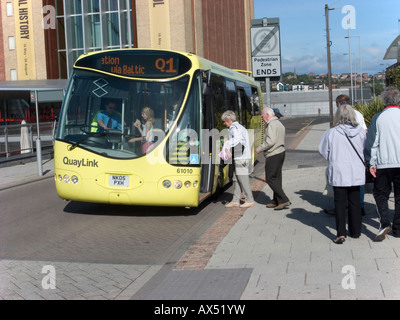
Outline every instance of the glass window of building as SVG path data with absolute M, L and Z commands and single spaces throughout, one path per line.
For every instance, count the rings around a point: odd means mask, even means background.
M 96 13 L 100 12 L 100 7 L 99 0 L 89 0 L 88 3 L 88 7 L 87 11 L 90 13 Z
M 15 38 L 14 36 L 10 36 L 9 38 L 8 36 L 9 42 L 9 50 L 15 50 Z
M 105 16 L 105 30 L 104 28 L 105 34 L 105 48 L 111 48 L 120 47 L 121 43 L 119 35 L 120 34 L 119 25 L 119 18 L 118 13 L 107 13 Z
M 65 10 L 71 14 L 82 14 L 82 1 L 80 0 L 68 0 L 70 1 L 65 1 L 66 8 L 67 9 Z
M 17 71 L 16 69 L 11 69 L 10 71 L 11 81 L 16 81 L 18 80 Z
M 13 3 L 11 2 L 7 2 L 6 5 L 6 12 L 8 17 L 9 17 L 13 16 Z
M 130 0 L 122 0 L 118 1 L 112 0 L 74 0 L 68 1 L 56 0 L 57 26 L 59 49 L 59 60 L 60 74 L 68 76 L 79 54 L 94 51 L 119 48 L 128 48 L 133 47 L 132 30 L 132 12 Z
M 102 46 L 102 39 L 101 30 L 100 15 L 98 14 L 93 14 L 88 16 L 85 22 L 85 26 L 86 34 L 85 33 L 87 48 L 88 46 L 89 51 L 98 50 L 100 50 Z

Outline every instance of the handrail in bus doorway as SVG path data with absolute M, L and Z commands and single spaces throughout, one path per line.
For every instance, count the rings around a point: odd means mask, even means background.
M 37 131 L 36 148 L 37 164 L 38 170 L 38 174 L 39 176 L 43 176 L 42 154 L 41 140 L 40 137 L 39 116 L 39 109 L 38 96 L 38 92 L 39 91 L 35 90 L 35 101 L 36 115 Z

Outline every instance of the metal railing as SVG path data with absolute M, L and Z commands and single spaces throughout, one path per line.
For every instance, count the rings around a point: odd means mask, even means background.
M 0 126 L 0 157 L 4 157 L 8 158 L 16 155 L 33 153 L 36 149 L 35 142 L 38 138 L 42 141 L 41 148 L 52 148 L 54 145 L 54 141 L 57 125 L 57 121 L 51 122 L 43 122 L 39 123 L 39 131 L 36 123 L 32 123 L 16 125 L 12 125 Z

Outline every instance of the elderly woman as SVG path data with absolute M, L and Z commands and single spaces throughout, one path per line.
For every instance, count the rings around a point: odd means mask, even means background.
M 328 168 L 327 172 L 329 184 L 333 187 L 337 236 L 334 242 L 341 245 L 345 240 L 346 236 L 346 207 L 348 207 L 348 217 L 349 235 L 354 238 L 358 238 L 361 234 L 361 223 L 362 225 L 360 194 L 360 186 L 365 185 L 365 167 L 360 158 L 364 159 L 363 153 L 366 137 L 366 132 L 358 123 L 356 119 L 356 114 L 353 108 L 349 105 L 345 105 L 339 106 L 335 115 L 332 128 L 325 132 L 321 139 L 319 146 L 319 152 L 328 162 Z
M 234 191 L 233 200 L 224 206 L 228 208 L 238 207 L 245 208 L 253 207 L 255 205 L 249 178 L 249 174 L 252 168 L 251 157 L 252 159 L 252 152 L 248 133 L 245 127 L 237 122 L 235 113 L 231 109 L 222 114 L 221 119 L 229 129 L 229 136 L 227 141 L 225 142 L 224 146 L 228 151 L 234 150 L 233 154 L 234 174 L 233 179 Z M 240 205 L 240 199 L 243 192 L 246 197 L 246 202 Z

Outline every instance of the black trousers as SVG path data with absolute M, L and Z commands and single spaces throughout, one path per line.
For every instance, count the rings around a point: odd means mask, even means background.
M 348 223 L 349 235 L 356 238 L 360 236 L 361 234 L 362 217 L 361 213 L 360 186 L 353 186 L 349 187 L 333 187 L 334 195 L 335 213 L 337 236 L 338 237 L 347 235 L 346 228 L 346 207 L 348 207 Z
M 265 162 L 265 166 L 266 182 L 273 191 L 273 197 L 272 202 L 279 204 L 284 203 L 290 201 L 286 195 L 283 190 L 282 185 L 282 169 L 285 158 L 285 152 L 266 158 Z
M 389 168 L 387 169 L 378 169 L 376 172 L 376 178 L 374 182 L 374 186 L 373 193 L 374 197 L 377 207 L 378 213 L 380 217 L 381 229 L 392 225 L 391 224 L 390 211 L 388 207 L 388 201 L 390 194 L 392 190 L 392 183 L 393 185 L 395 205 L 395 209 L 392 228 L 393 228 L 393 235 L 400 238 L 400 168 Z

